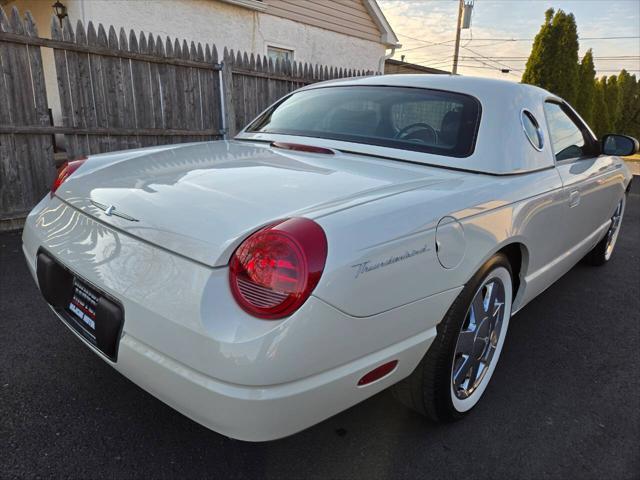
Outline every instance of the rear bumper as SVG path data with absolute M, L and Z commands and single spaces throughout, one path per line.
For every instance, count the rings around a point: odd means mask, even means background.
M 267 441 L 290 435 L 317 423 L 343 410 L 388 387 L 411 372 L 429 346 L 435 333 L 434 329 L 378 353 L 324 373 L 282 385 L 259 387 L 250 387 L 225 383 L 203 375 L 163 355 L 130 336 L 124 336 L 121 341 L 119 362 L 114 367 L 134 382 L 167 404 L 193 420 L 215 431 L 236 439 L 252 441 Z M 368 371 L 390 359 L 399 359 L 398 370 L 375 383 L 362 388 L 356 387 L 357 381 Z
M 199 266 L 83 217 L 61 205 L 53 204 L 49 209 L 56 218 L 49 223 L 46 212 L 29 215 L 23 235 L 23 251 L 36 283 L 36 253 L 42 247 L 78 276 L 91 282 L 123 304 L 125 316 L 116 362 L 111 361 L 60 318 L 71 331 L 104 360 L 125 376 L 170 406 L 206 427 L 230 437 L 250 441 L 266 441 L 293 434 L 335 414 L 385 389 L 410 374 L 426 352 L 436 333 L 435 326 L 460 290 L 454 289 L 369 317 L 351 317 L 312 296 L 297 313 L 283 321 L 267 322 L 245 317 L 235 303 L 228 299 L 226 271 Z M 356 385 L 361 377 L 376 367 L 391 360 L 399 360 L 396 369 L 385 377 L 362 387 Z
M 157 351 L 130 335 L 124 334 L 120 340 L 118 362 L 112 362 L 72 328 L 63 317 L 52 308 L 55 314 L 71 332 L 106 362 L 136 384 L 182 414 L 208 428 L 231 438 L 248 441 L 266 441 L 278 439 L 298 432 L 358 403 L 366 398 L 387 388 L 411 373 L 430 345 L 436 334 L 435 327 L 416 336 L 340 367 L 300 380 L 279 385 L 257 387 L 232 384 L 209 377 Z M 363 387 L 358 387 L 357 382 L 363 375 L 377 366 L 394 359 L 399 361 L 396 369 L 379 380 Z

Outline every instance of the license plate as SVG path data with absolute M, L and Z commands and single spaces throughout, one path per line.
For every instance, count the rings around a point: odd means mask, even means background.
M 73 291 L 71 299 L 67 307 L 67 310 L 75 321 L 95 339 L 96 325 L 96 309 L 100 295 L 90 287 L 75 278 L 73 285 Z
M 45 299 L 54 309 L 65 323 L 88 342 L 113 361 L 117 361 L 118 346 L 124 323 L 124 308 L 119 301 L 86 282 L 56 261 L 51 255 L 44 251 L 38 251 L 37 270 L 38 285 Z

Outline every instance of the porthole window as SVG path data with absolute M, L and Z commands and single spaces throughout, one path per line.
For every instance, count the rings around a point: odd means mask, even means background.
M 521 116 L 521 120 L 524 131 L 526 136 L 533 147 L 537 150 L 542 150 L 543 146 L 543 136 L 542 131 L 537 121 L 531 112 L 527 110 L 523 110 Z

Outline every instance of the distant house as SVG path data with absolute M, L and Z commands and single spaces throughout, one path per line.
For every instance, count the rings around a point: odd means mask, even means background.
M 375 0 L 146 0 L 115 1 L 111 0 L 60 0 L 66 7 L 72 26 L 78 21 L 99 23 L 147 33 L 205 43 L 215 43 L 218 48 L 226 47 L 257 54 L 266 54 L 272 57 L 342 67 L 377 71 L 381 70 L 386 49 L 398 47 L 398 40 L 381 11 Z M 30 10 L 34 16 L 41 36 L 49 36 L 53 0 L 0 0 L 5 10 L 15 5 L 22 12 Z
M 393 59 L 386 59 L 385 63 L 384 72 L 386 74 L 449 74 L 451 72 L 420 65 Z

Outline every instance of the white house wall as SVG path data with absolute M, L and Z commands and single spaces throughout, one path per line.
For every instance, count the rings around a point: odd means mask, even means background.
M 271 15 L 213 0 L 192 0 L 179 2 L 162 0 L 117 1 L 109 0 L 69 0 L 68 5 L 70 17 L 74 23 L 79 18 L 86 22 L 90 20 L 108 25 L 121 26 L 128 30 L 151 32 L 162 37 L 168 36 L 203 42 L 214 43 L 220 49 L 224 46 L 238 50 L 265 54 L 267 45 L 281 46 L 295 50 L 294 58 L 298 61 L 369 70 L 378 70 L 380 57 L 384 54 L 383 44 L 365 40 L 307 25 Z

